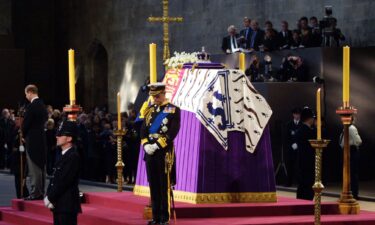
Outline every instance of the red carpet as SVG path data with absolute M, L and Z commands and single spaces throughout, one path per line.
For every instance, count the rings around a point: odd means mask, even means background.
M 256 225 L 267 224 L 290 225 L 294 224 L 303 225 L 313 225 L 313 203 L 309 201 L 298 200 L 289 198 L 279 197 L 277 203 L 206 204 L 195 205 L 191 204 L 181 203 L 176 204 L 176 210 L 178 219 L 176 223 L 180 225 L 197 224 L 211 225 L 218 224 L 241 224 Z M 86 225 L 125 225 L 146 224 L 146 220 L 142 219 L 144 206 L 148 203 L 148 198 L 135 196 L 131 193 L 126 192 L 122 193 L 89 193 L 85 194 L 86 203 L 82 205 L 83 213 L 79 215 L 79 224 Z M 6 207 L 0 208 L 0 225 L 9 225 L 13 224 L 28 225 L 52 225 L 52 217 L 51 212 L 44 207 L 42 201 L 26 201 L 18 200 L 12 200 L 12 207 Z M 327 225 L 355 225 L 359 224 L 368 225 L 375 225 L 375 212 L 362 212 L 358 215 L 338 215 L 337 203 L 324 203 L 322 207 L 323 214 L 322 219 L 322 224 Z

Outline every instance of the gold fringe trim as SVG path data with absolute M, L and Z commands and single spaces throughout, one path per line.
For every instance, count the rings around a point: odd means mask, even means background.
M 228 193 L 195 193 L 179 191 L 174 191 L 174 197 L 175 201 L 195 204 L 208 203 L 246 203 L 267 202 L 277 202 L 276 192 L 250 192 Z M 136 195 L 142 196 L 149 197 L 150 195 L 149 187 L 143 186 L 135 185 L 133 192 Z

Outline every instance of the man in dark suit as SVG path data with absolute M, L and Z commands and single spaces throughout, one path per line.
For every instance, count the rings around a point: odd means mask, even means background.
M 312 187 L 314 183 L 315 167 L 315 153 L 314 149 L 308 141 L 316 138 L 316 134 L 315 130 L 313 126 L 315 116 L 313 111 L 309 107 L 305 107 L 301 113 L 301 118 L 302 124 L 300 128 L 297 133 L 298 160 L 299 162 L 299 174 L 297 193 L 297 199 L 313 200 L 314 194 Z
M 73 143 L 75 142 L 78 131 L 77 123 L 70 121 L 63 121 L 57 132 L 57 145 L 61 151 L 61 158 L 55 163 L 54 173 L 47 190 L 47 194 L 44 200 L 45 206 L 52 210 L 53 214 L 54 225 L 77 225 L 77 215 L 82 211 L 81 209 L 78 185 L 79 181 L 80 161 L 79 153 Z
M 165 225 L 169 224 L 170 214 L 170 192 L 169 187 L 175 183 L 174 148 L 173 141 L 178 133 L 180 126 L 180 109 L 176 106 L 168 102 L 165 96 L 165 84 L 161 83 L 154 83 L 149 85 L 150 89 L 149 93 L 153 98 L 154 101 L 152 105 L 147 108 L 144 121 L 141 128 L 141 143 L 144 147 L 145 153 L 144 159 L 146 163 L 146 168 L 150 189 L 153 220 L 149 221 L 148 224 L 156 224 Z
M 251 23 L 251 32 L 247 41 L 247 45 L 250 49 L 254 49 L 255 51 L 259 51 L 259 46 L 263 45 L 264 38 L 265 34 L 264 31 L 259 28 L 259 25 L 257 21 L 256 20 L 252 20 Z
M 280 49 L 289 49 L 292 43 L 293 39 L 292 35 L 292 31 L 288 29 L 288 22 L 286 21 L 282 21 L 281 24 L 281 30 L 278 34 L 278 38 Z
M 240 38 L 241 47 L 245 49 L 249 49 L 251 47 L 247 46 L 247 41 L 249 38 L 249 34 L 250 36 L 251 29 L 250 24 L 251 26 L 251 21 L 248 17 L 244 17 L 243 21 L 244 27 L 245 28 L 241 30 L 239 34 Z
M 222 41 L 222 49 L 224 53 L 228 54 L 236 52 L 236 51 L 239 47 L 239 43 L 238 43 L 240 35 L 236 33 L 236 29 L 234 25 L 230 25 L 227 30 L 228 32 L 228 36 L 224 37 Z
M 28 175 L 30 179 L 30 195 L 24 199 L 26 200 L 39 200 L 43 199 L 44 192 L 45 176 L 46 154 L 46 139 L 44 129 L 44 125 L 48 118 L 48 114 L 45 106 L 42 100 L 38 96 L 38 88 L 34 85 L 30 85 L 26 86 L 25 91 L 26 98 L 31 102 L 26 109 L 22 126 L 22 131 L 25 138 L 26 144 L 26 151 L 28 171 Z

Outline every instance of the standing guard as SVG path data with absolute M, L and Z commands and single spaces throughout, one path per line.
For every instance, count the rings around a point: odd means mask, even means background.
M 165 95 L 165 84 L 161 83 L 154 83 L 149 85 L 149 95 L 153 97 L 153 104 L 146 109 L 145 115 L 145 119 L 142 125 L 141 132 L 141 142 L 145 151 L 144 159 L 146 163 L 147 176 L 150 188 L 152 211 L 153 219 L 147 223 L 150 224 L 158 224 L 165 225 L 169 224 L 170 214 L 170 205 L 171 193 L 170 186 L 175 184 L 175 177 L 174 150 L 173 139 L 177 136 L 180 126 L 180 109 L 176 106 L 168 102 Z

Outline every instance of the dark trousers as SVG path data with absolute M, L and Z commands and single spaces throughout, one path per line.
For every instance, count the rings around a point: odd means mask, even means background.
M 77 213 L 53 213 L 53 217 L 54 225 L 77 225 Z
M 287 152 L 287 161 L 286 165 L 287 173 L 287 179 L 286 186 L 292 186 L 294 182 L 295 177 L 295 173 L 297 165 L 298 157 L 298 150 L 288 149 Z
M 167 175 L 165 172 L 165 154 L 160 154 L 160 152 L 155 152 L 156 155 L 146 161 L 146 167 L 147 173 L 150 189 L 151 201 L 153 217 L 153 220 L 158 221 L 165 222 L 169 221 L 169 211 L 168 194 L 167 179 Z
M 32 197 L 37 198 L 43 196 L 44 194 L 45 177 L 46 177 L 44 167 L 43 169 L 41 168 L 32 161 L 28 153 L 26 152 L 28 154 L 26 154 L 28 174 L 30 181 L 29 193 L 31 198 Z
M 350 149 L 350 170 L 351 174 L 350 178 L 351 186 L 351 190 L 352 194 L 355 199 L 358 199 L 359 185 L 359 164 L 360 156 L 359 151 L 356 146 L 351 146 Z

